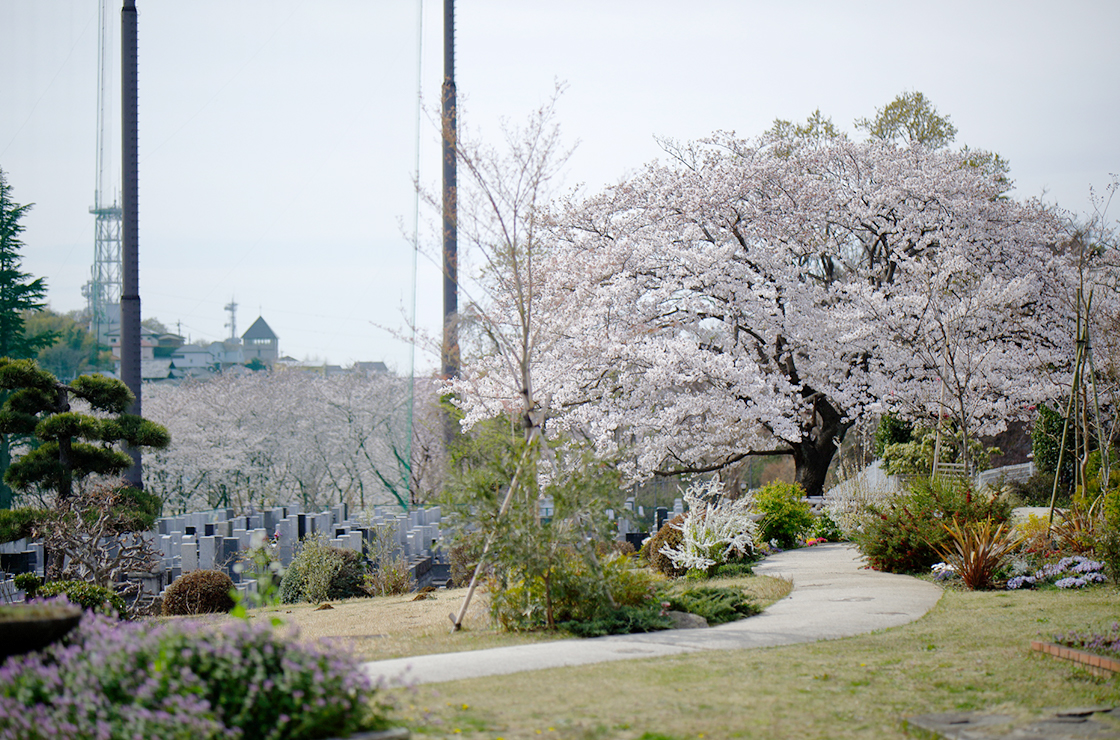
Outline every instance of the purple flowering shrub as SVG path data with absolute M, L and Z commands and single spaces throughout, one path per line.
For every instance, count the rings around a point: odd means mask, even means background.
M 1101 571 L 1105 568 L 1103 563 L 1078 555 L 1063 558 L 1057 562 L 1044 565 L 1031 575 L 1019 575 L 1007 581 L 1007 588 L 1014 590 L 1052 583 L 1059 589 L 1082 588 L 1092 583 L 1101 583 L 1107 580 Z
M 1114 658 L 1120 659 L 1120 622 L 1114 622 L 1108 631 L 1081 633 L 1077 632 L 1061 633 L 1053 635 L 1053 643 L 1090 652 Z
M 89 612 L 68 639 L 41 652 L 10 658 L 0 668 L 0 738 L 15 740 L 141 738 L 240 738 L 244 740 L 287 740 L 322 738 L 386 726 L 385 705 L 373 705 L 374 688 L 353 659 L 322 644 L 302 644 L 275 634 L 267 624 L 253 625 L 239 621 L 221 624 L 221 630 L 200 623 L 178 622 L 155 626 L 119 622 Z

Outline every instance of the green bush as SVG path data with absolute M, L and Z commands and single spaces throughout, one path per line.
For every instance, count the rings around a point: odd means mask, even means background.
M 235 604 L 232 594 L 235 587 L 231 578 L 223 572 L 214 570 L 196 570 L 184 574 L 167 587 L 162 600 L 161 611 L 164 616 L 180 616 L 213 613 L 227 613 L 233 609 Z
M 712 577 L 731 577 L 748 576 L 753 575 L 753 567 L 752 563 L 746 562 L 733 562 L 717 565 Z
M 1058 458 L 1062 456 L 1062 467 L 1059 485 L 1059 495 L 1068 494 L 1072 486 L 1077 455 L 1073 433 L 1067 434 L 1065 453 L 1061 455 L 1061 444 L 1064 425 L 1064 418 L 1061 413 L 1041 403 L 1037 408 L 1037 414 L 1031 433 L 1033 458 L 1038 471 L 1049 475 L 1051 484 L 1058 465 Z M 1049 504 L 1049 494 L 1045 499 Z M 1064 409 L 1064 401 L 1060 406 Z
M 32 536 L 35 526 L 50 513 L 43 510 L 31 508 L 19 508 L 17 509 L 0 509 L 0 543 L 10 542 Z
M 804 501 L 804 492 L 799 485 L 779 482 L 773 482 L 754 494 L 754 508 L 764 515 L 759 523 L 759 540 L 768 543 L 776 539 L 779 547 L 788 548 L 797 546 L 799 539 L 808 533 L 813 523 L 810 505 Z
M 1053 491 L 1054 473 L 1038 471 L 1025 482 L 1013 482 L 1008 485 L 1025 506 L 1049 506 Z M 1055 502 L 1057 507 L 1066 508 L 1071 504 L 1069 489 L 1060 487 Z
M 126 606 L 123 598 L 112 590 L 88 582 L 67 580 L 48 582 L 37 591 L 37 598 L 49 598 L 64 594 L 68 600 L 88 611 L 92 611 L 110 616 L 126 614 Z
M 683 542 L 683 533 L 680 528 L 685 520 L 684 515 L 676 515 L 665 523 L 657 533 L 644 544 L 642 549 L 647 551 L 650 565 L 655 570 L 669 577 L 674 578 L 680 577 L 686 574 L 687 569 L 674 565 L 670 558 L 660 551 L 666 547 L 673 548 L 679 548 Z
M 874 451 L 876 456 L 882 458 L 887 447 L 894 444 L 903 444 L 911 442 L 914 434 L 914 428 L 912 423 L 894 414 L 887 414 L 881 417 L 875 434 Z
M 827 511 L 822 511 L 821 513 L 814 516 L 813 525 L 811 529 L 811 533 L 813 537 L 822 538 L 830 542 L 840 542 L 845 540 L 845 535 L 836 522 L 832 518 Z
M 43 584 L 43 580 L 37 575 L 33 573 L 28 573 L 24 572 L 15 576 L 14 581 L 16 588 L 24 592 L 26 601 L 36 598 L 38 590 Z
M 704 617 L 710 625 L 721 624 L 737 620 L 760 613 L 761 609 L 738 589 L 708 586 L 689 589 L 669 599 L 670 609 L 678 611 L 684 611 Z
M 599 621 L 600 626 L 595 628 L 627 631 L 626 624 L 644 624 L 633 612 L 617 613 L 607 605 L 613 600 L 616 608 L 637 609 L 651 608 L 655 603 L 656 584 L 648 570 L 641 568 L 631 568 L 629 557 L 617 554 L 599 562 L 597 568 L 591 563 L 590 554 L 565 548 L 559 550 L 548 573 L 549 583 L 545 583 L 544 578 L 521 579 L 502 588 L 491 588 L 491 615 L 505 630 L 520 631 L 546 628 L 551 623 L 570 632 L 569 623 Z M 634 631 L 649 631 L 635 627 Z
M 991 498 L 974 492 L 969 482 L 944 479 L 931 480 L 923 478 L 912 483 L 908 491 L 899 495 L 884 505 L 871 506 L 862 528 L 853 534 L 853 539 L 872 568 L 882 571 L 901 573 L 925 572 L 942 559 L 938 551 L 948 546 L 951 537 L 943 525 L 955 521 L 961 526 L 990 520 L 996 525 L 1006 522 L 1011 514 L 1011 505 L 1002 497 Z
M 557 628 L 567 631 L 578 637 L 596 637 L 608 635 L 652 632 L 671 628 L 672 622 L 667 616 L 663 616 L 658 605 L 641 607 L 635 606 L 622 606 L 587 620 L 576 620 L 558 623 Z
M 328 546 L 325 538 L 317 535 L 304 539 L 297 554 L 285 572 L 280 585 L 280 598 L 283 603 L 311 602 L 316 603 L 365 596 L 364 579 L 366 571 L 360 555 L 352 550 Z

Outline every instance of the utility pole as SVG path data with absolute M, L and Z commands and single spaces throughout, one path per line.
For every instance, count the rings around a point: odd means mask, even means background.
M 443 213 L 443 295 L 444 323 L 442 369 L 444 378 L 451 379 L 459 376 L 460 360 L 458 336 L 457 291 L 457 123 L 456 88 L 454 78 L 454 0 L 444 0 L 444 81 L 442 87 L 442 145 L 443 165 L 442 169 L 443 191 L 442 201 Z
M 136 397 L 128 413 L 142 416 L 141 387 L 140 302 L 138 272 L 138 153 L 137 14 L 135 0 L 124 0 L 122 15 L 122 156 L 123 160 L 122 245 L 121 338 L 120 350 L 121 364 L 121 379 Z M 131 486 L 142 488 L 142 468 L 141 453 L 138 448 L 125 447 L 134 463 L 125 475 Z

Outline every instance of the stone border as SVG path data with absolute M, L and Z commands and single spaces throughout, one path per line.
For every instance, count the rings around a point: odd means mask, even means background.
M 1077 663 L 1091 672 L 1102 677 L 1109 677 L 1120 672 L 1120 661 L 1096 654 L 1047 642 L 1037 641 L 1031 641 L 1031 650 L 1051 655 L 1059 659 Z

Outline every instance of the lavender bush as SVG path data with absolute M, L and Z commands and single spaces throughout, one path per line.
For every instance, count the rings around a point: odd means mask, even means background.
M 10 659 L 0 667 L 0 738 L 7 740 L 107 740 L 111 738 L 239 738 L 243 740 L 287 740 L 322 738 L 386 726 L 386 706 L 373 704 L 374 689 L 353 660 L 330 650 L 326 645 L 306 645 L 275 634 L 269 626 L 235 622 L 223 624 L 221 632 L 200 623 L 178 622 L 155 626 L 119 622 L 89 612 L 65 644 L 57 644 L 40 653 Z

